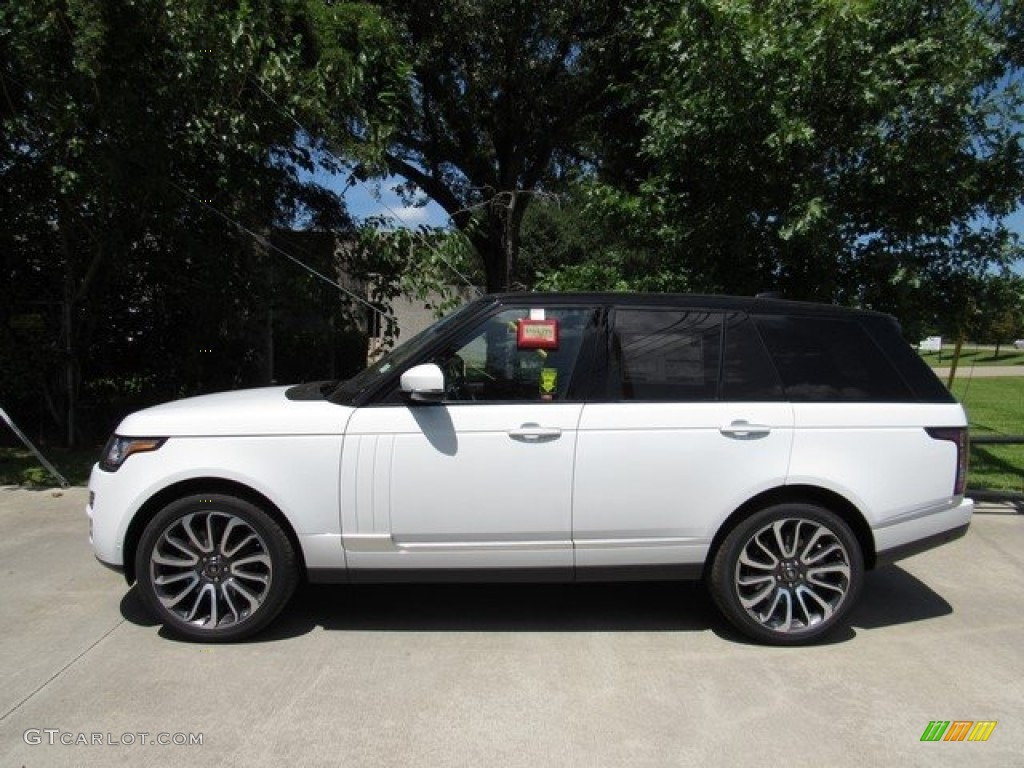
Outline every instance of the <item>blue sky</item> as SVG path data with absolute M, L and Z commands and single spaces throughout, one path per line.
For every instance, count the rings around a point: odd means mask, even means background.
M 320 167 L 312 174 L 298 168 L 298 176 L 301 181 L 313 181 L 343 196 L 350 215 L 358 222 L 377 216 L 392 220 L 395 226 L 415 227 L 423 225 L 434 227 L 445 227 L 448 223 L 448 216 L 440 206 L 430 200 L 421 206 L 407 206 L 394 190 L 403 180 L 397 176 L 379 180 L 360 181 L 351 177 L 349 169 L 335 175 Z
M 373 216 L 381 216 L 394 220 L 397 225 L 412 227 L 423 225 L 442 227 L 448 224 L 448 216 L 438 204 L 429 201 L 423 206 L 407 207 L 393 189 L 402 180 L 393 177 L 379 181 L 355 182 L 345 193 L 344 197 L 350 213 L 356 219 L 360 221 Z M 335 184 L 329 184 L 332 189 L 339 189 Z
M 1010 229 L 1015 232 L 1024 240 L 1024 209 L 1023 207 L 1007 218 L 1007 223 Z

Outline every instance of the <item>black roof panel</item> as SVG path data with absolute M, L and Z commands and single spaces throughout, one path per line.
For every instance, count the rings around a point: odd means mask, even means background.
M 828 304 L 770 298 L 693 294 L 605 292 L 575 292 L 557 293 L 516 292 L 512 293 L 491 294 L 487 297 L 503 304 L 520 305 L 538 301 L 568 304 L 584 303 L 589 304 L 643 306 L 669 306 L 683 308 L 700 308 L 745 311 L 754 314 L 815 315 L 822 316 L 871 316 L 892 319 L 890 315 L 874 311 L 849 308 Z

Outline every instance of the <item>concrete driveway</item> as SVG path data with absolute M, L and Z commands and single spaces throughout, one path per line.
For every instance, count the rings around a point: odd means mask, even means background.
M 697 585 L 647 584 L 566 586 L 414 586 L 305 588 L 279 622 L 260 641 L 232 646 L 202 646 L 172 640 L 150 622 L 120 577 L 95 563 L 86 540 L 85 489 L 37 492 L 0 488 L 0 766 L 284 766 L 744 766 L 1003 766 L 1024 765 L 1024 516 L 1011 513 L 978 514 L 966 539 L 870 575 L 852 621 L 828 644 L 802 649 L 773 649 L 746 644 L 725 626 Z M 987 742 L 921 742 L 922 733 L 934 721 L 997 721 Z

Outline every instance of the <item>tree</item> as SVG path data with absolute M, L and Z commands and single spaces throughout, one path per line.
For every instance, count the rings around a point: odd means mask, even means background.
M 998 220 L 1020 204 L 1024 178 L 1020 117 L 1022 102 L 1011 54 L 1012 21 L 997 3 L 989 6 L 966 0 L 942 0 L 923 6 L 915 0 L 804 3 L 796 0 L 678 0 L 632 14 L 642 67 L 617 91 L 632 100 L 643 127 L 641 179 L 606 178 L 606 210 L 632 223 L 619 229 L 628 236 L 661 242 L 659 263 L 697 288 L 746 294 L 775 289 L 794 298 L 812 298 L 894 308 L 893 299 L 914 285 L 926 290 L 930 258 L 952 259 L 951 265 L 996 264 L 1020 251 Z
M 350 276 L 362 282 L 366 288 L 370 304 L 376 309 L 370 325 L 381 324 L 376 334 L 388 346 L 399 340 L 401 332 L 391 311 L 392 302 L 400 296 L 415 299 L 439 316 L 451 311 L 473 294 L 479 275 L 475 273 L 472 247 L 461 232 L 423 226 L 416 228 L 392 228 L 389 219 L 371 219 L 361 227 L 357 237 L 347 250 L 344 267 Z M 452 285 L 453 278 L 461 279 L 461 283 Z
M 979 319 L 976 339 L 995 344 L 994 357 L 998 359 L 1002 344 L 1011 342 L 1024 336 L 1024 278 L 1007 270 L 1000 274 L 990 274 L 985 281 L 979 299 Z
M 454 225 L 471 240 L 481 259 L 488 291 L 506 289 L 519 279 L 518 264 L 522 220 L 534 197 L 554 190 L 565 175 L 570 174 L 607 101 L 601 70 L 615 51 L 614 31 L 622 15 L 623 4 L 589 0 L 541 1 L 456 0 L 442 4 L 427 0 L 379 3 L 400 28 L 411 69 L 403 119 L 389 141 L 385 169 L 408 180 L 407 193 L 423 192 L 445 209 Z
M 0 185 L 0 242 L 4 271 L 0 286 L 0 352 L 20 360 L 17 381 L 0 381 L 0 397 L 42 398 L 70 444 L 80 435 L 78 402 L 83 390 L 126 389 L 122 374 L 137 389 L 177 396 L 211 384 L 234 385 L 259 379 L 259 330 L 265 326 L 273 284 L 268 262 L 273 258 L 235 223 L 261 234 L 302 217 L 319 227 L 344 228 L 349 222 L 338 199 L 299 177 L 299 170 L 313 170 L 318 143 L 297 128 L 299 122 L 319 128 L 344 116 L 371 137 L 393 108 L 377 99 L 378 85 L 401 77 L 387 24 L 365 4 L 285 1 L 212 6 L 199 0 L 108 2 L 101 0 L 39 0 L 0 8 Z M 201 351 L 224 341 L 217 382 L 201 374 Z
M 524 282 L 541 290 L 556 291 L 586 290 L 660 292 L 689 290 L 686 275 L 668 269 L 661 259 L 663 255 L 661 244 L 639 232 L 629 231 L 632 221 L 628 211 L 607 204 L 606 189 L 589 182 L 580 182 L 571 186 L 555 200 L 542 199 L 530 207 L 523 221 L 521 264 L 520 272 Z

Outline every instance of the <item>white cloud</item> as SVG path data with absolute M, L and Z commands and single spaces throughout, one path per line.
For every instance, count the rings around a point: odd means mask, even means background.
M 402 224 L 413 226 L 430 223 L 432 216 L 426 207 L 419 207 L 410 206 L 393 209 L 394 217 L 398 219 Z

